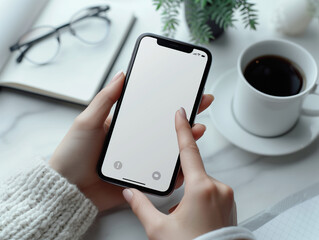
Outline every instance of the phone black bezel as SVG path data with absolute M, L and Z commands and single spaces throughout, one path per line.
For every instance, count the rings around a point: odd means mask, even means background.
M 130 76 L 131 72 L 141 40 L 145 37 L 152 37 L 157 39 L 157 43 L 160 45 L 175 49 L 176 50 L 187 52 L 192 52 L 194 48 L 202 51 L 206 53 L 208 58 L 197 94 L 190 118 L 189 122 L 192 127 L 193 122 L 194 122 L 205 86 L 212 61 L 212 56 L 209 50 L 205 48 L 198 46 L 175 40 L 154 34 L 150 33 L 144 33 L 138 37 L 132 55 L 128 68 L 123 87 L 119 100 L 117 102 L 112 121 L 110 125 L 109 130 L 105 139 L 103 147 L 97 167 L 97 171 L 100 178 L 105 181 L 124 187 L 136 188 L 144 192 L 156 195 L 162 196 L 166 196 L 170 194 L 174 189 L 177 177 L 180 167 L 180 156 L 178 156 L 172 178 L 169 187 L 166 191 L 160 191 L 145 187 L 135 184 L 108 177 L 102 174 L 102 167 L 104 159 L 114 127 L 120 108 Z

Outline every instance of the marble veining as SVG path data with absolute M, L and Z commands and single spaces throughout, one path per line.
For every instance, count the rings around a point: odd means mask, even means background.
M 0 140 L 4 142 L 4 143 L 8 143 L 6 141 L 6 136 L 11 133 L 10 132 L 14 130 L 17 125 L 26 118 L 30 116 L 33 116 L 37 114 L 40 114 L 46 111 L 47 110 L 39 110 L 35 111 L 27 111 L 19 113 L 14 119 L 10 121 L 10 125 L 6 126 L 8 127 L 4 129 L 0 132 Z

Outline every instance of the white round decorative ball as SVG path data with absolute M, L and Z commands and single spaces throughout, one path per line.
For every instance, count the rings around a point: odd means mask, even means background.
M 310 10 L 310 5 L 308 0 L 280 0 L 277 7 L 274 12 L 273 19 L 273 23 L 276 30 L 285 34 L 290 35 L 297 35 L 301 34 L 305 31 L 309 24 L 312 18 Z

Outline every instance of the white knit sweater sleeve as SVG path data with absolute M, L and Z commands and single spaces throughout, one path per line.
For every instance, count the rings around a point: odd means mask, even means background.
M 52 169 L 45 163 L 41 163 L 39 166 L 28 172 L 11 179 L 0 185 L 0 240 L 12 240 L 17 239 L 21 240 L 54 239 L 79 239 L 86 231 L 93 221 L 98 211 L 96 207 L 78 190 L 76 186 L 71 184 L 64 178 Z
M 213 231 L 209 232 L 198 237 L 193 240 L 256 240 L 256 239 L 252 233 L 248 229 L 241 227 L 233 226 L 231 227 L 227 227 L 223 228 Z

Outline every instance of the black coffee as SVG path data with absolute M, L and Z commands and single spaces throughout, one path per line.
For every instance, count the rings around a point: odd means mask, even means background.
M 302 75 L 300 72 L 292 62 L 285 58 L 273 55 L 266 55 L 257 58 L 251 61 L 247 66 L 244 72 L 244 75 L 246 79 L 253 87 L 262 92 L 270 95 L 277 96 L 289 96 L 298 94 L 302 90 L 303 80 Z

